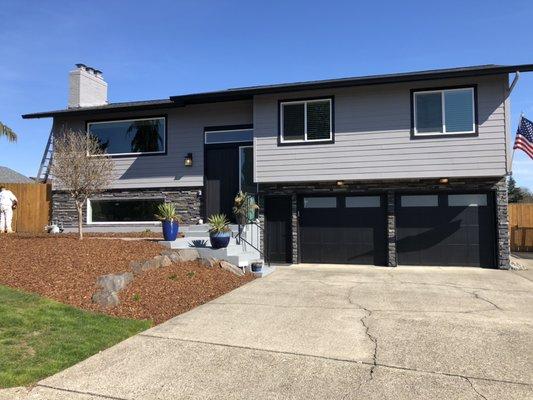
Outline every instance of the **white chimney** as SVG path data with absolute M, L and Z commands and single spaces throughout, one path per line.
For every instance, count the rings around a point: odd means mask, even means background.
M 83 64 L 76 64 L 76 68 L 69 73 L 69 91 L 68 108 L 74 108 L 96 106 L 104 105 L 108 103 L 107 96 L 107 84 L 104 80 L 101 71 L 87 66 Z

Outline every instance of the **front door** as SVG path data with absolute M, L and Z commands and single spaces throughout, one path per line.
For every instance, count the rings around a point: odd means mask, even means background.
M 241 189 L 251 194 L 256 192 L 253 182 L 253 149 L 252 145 L 253 133 L 251 126 L 241 126 L 206 128 L 205 133 L 205 195 L 206 219 L 212 215 L 221 213 L 225 214 L 230 221 L 235 222 L 233 211 L 234 198 Z
M 232 222 L 234 220 L 232 210 L 234 198 L 239 190 L 239 147 L 232 144 L 226 145 L 214 145 L 206 146 L 206 162 L 205 166 L 206 180 L 206 214 L 207 218 L 214 214 L 224 213 Z

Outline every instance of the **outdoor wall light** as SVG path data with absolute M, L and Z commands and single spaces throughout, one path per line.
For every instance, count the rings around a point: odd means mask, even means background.
M 438 182 L 441 184 L 448 184 L 449 181 L 448 178 L 440 178 Z
M 193 165 L 193 157 L 192 153 L 189 153 L 185 156 L 184 161 L 184 165 L 189 167 Z
M 337 186 L 343 186 L 344 185 L 344 181 L 340 180 L 338 181 L 337 182 Z

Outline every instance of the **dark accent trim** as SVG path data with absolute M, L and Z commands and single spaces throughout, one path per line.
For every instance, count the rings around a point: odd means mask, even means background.
M 411 119 L 410 136 L 412 140 L 417 140 L 437 138 L 472 137 L 479 136 L 478 97 L 477 92 L 477 84 L 468 84 L 470 85 L 447 86 L 440 87 L 418 88 L 410 90 L 410 113 Z M 458 134 L 450 133 L 440 133 L 432 134 L 416 135 L 414 131 L 415 122 L 414 107 L 414 94 L 416 93 L 430 91 L 440 91 L 458 89 L 469 89 L 473 89 L 474 103 L 474 116 L 475 132 L 471 133 Z
M 282 99 L 278 99 L 277 106 L 277 120 L 278 131 L 277 140 L 277 145 L 281 147 L 284 146 L 315 145 L 328 144 L 335 144 L 335 95 L 330 95 L 328 96 L 308 97 L 302 98 Z M 281 134 L 282 130 L 281 123 L 281 104 L 288 102 L 310 101 L 312 100 L 330 100 L 331 104 L 331 126 L 332 134 L 330 140 L 313 141 L 295 142 L 281 142 Z
M 171 96 L 168 100 L 145 101 L 125 103 L 119 103 L 81 109 L 66 109 L 21 115 L 23 119 L 52 117 L 66 115 L 73 115 L 92 114 L 138 110 L 159 109 L 181 107 L 191 104 L 213 103 L 227 101 L 250 100 L 255 95 L 308 90 L 337 88 L 344 87 L 396 83 L 455 78 L 473 77 L 533 71 L 533 64 L 511 65 L 496 65 L 492 64 L 475 66 L 410 72 L 393 74 L 366 76 L 282 84 L 257 86 L 175 96 Z
M 243 124 L 239 125 L 230 125 L 214 126 L 204 127 L 204 133 L 209 132 L 223 131 L 238 130 L 253 129 L 253 124 Z
M 135 117 L 113 118 L 90 120 L 85 120 L 85 129 L 87 133 L 89 132 L 88 128 L 88 124 L 92 123 L 101 122 L 118 122 L 128 120 L 138 120 L 149 119 L 164 118 L 165 122 L 164 143 L 164 152 L 150 153 L 141 153 L 119 154 L 108 154 L 109 157 L 114 158 L 132 158 L 154 156 L 166 156 L 168 153 L 168 117 L 167 113 L 162 115 L 136 116 Z

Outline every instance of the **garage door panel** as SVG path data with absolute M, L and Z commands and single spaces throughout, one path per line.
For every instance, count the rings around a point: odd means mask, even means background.
M 299 229 L 301 256 L 301 261 L 307 263 L 339 263 L 384 265 L 386 261 L 386 224 L 384 202 L 382 196 L 366 196 L 360 200 L 350 195 L 350 207 L 346 207 L 346 196 L 342 195 L 332 196 L 337 199 L 336 203 L 324 200 L 318 201 L 308 201 L 305 196 L 300 201 Z M 337 208 L 310 208 L 305 205 L 336 204 Z
M 439 194 L 437 206 L 429 207 L 416 206 L 417 202 L 413 195 L 409 195 L 409 202 L 402 202 L 401 194 L 397 198 L 397 246 L 399 263 L 410 265 L 449 265 L 494 266 L 495 253 L 494 208 L 492 196 L 485 194 L 465 194 L 457 195 Z M 410 204 L 406 207 L 401 205 Z

